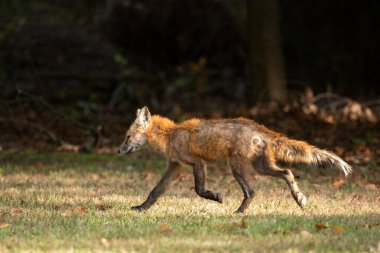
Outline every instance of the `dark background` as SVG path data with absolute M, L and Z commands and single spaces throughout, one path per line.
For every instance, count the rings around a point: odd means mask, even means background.
M 121 0 L 45 1 L 41 0 L 0 2 L 0 81 L 1 91 L 0 128 L 2 132 L 0 143 L 3 149 L 22 146 L 43 147 L 60 146 L 64 143 L 73 143 L 85 149 L 110 145 L 117 145 L 139 106 L 148 105 L 151 111 L 182 120 L 193 116 L 206 117 L 223 117 L 244 116 L 254 118 L 279 131 L 329 147 L 339 145 L 352 149 L 356 144 L 374 142 L 378 135 L 378 119 L 380 86 L 379 55 L 380 34 L 377 23 L 380 1 L 294 1 L 280 1 L 279 22 L 286 75 L 285 83 L 288 94 L 286 103 L 274 103 L 263 96 L 255 96 L 251 94 L 265 94 L 265 90 L 254 89 L 250 80 L 248 52 L 250 45 L 246 1 L 236 0 L 205 1 L 201 0 L 157 0 L 133 1 Z

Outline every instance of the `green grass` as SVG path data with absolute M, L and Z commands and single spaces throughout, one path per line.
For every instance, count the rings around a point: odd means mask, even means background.
M 253 179 L 252 184 L 257 194 L 248 212 L 244 215 L 232 214 L 239 205 L 242 197 L 239 188 L 228 170 L 220 165 L 210 166 L 209 188 L 220 192 L 226 197 L 223 204 L 202 199 L 195 194 L 190 170 L 186 170 L 183 177 L 174 183 L 168 192 L 150 209 L 142 214 L 129 210 L 130 206 L 140 204 L 154 186 L 164 169 L 165 161 L 153 156 L 137 155 L 126 157 L 110 155 L 47 153 L 28 152 L 14 156 L 0 154 L 0 212 L 0 252 L 40 251 L 69 252 L 179 252 L 325 252 L 377 252 L 380 240 L 380 190 L 370 190 L 351 182 L 337 190 L 330 185 L 336 172 L 330 170 L 324 178 L 315 176 L 318 170 L 308 169 L 297 171 L 299 186 L 309 198 L 309 204 L 305 210 L 301 210 L 292 199 L 285 183 L 280 180 L 264 177 Z M 318 230 L 316 224 L 326 225 L 330 228 Z

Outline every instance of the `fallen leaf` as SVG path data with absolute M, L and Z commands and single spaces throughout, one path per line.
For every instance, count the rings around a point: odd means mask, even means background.
M 238 227 L 238 223 L 234 222 L 230 224 L 221 224 L 220 227 L 222 230 L 227 231 L 231 231 L 235 228 Z
M 340 178 L 336 179 L 332 184 L 333 188 L 337 189 L 341 187 L 345 182 L 344 179 Z
M 92 180 L 97 181 L 101 178 L 100 177 L 99 175 L 95 173 L 91 173 L 90 175 L 92 179 Z
M 329 228 L 329 226 L 322 224 L 316 224 L 314 225 L 317 230 L 321 230 Z
M 171 232 L 171 228 L 170 228 L 169 224 L 164 223 L 160 225 L 159 230 L 162 232 L 166 233 Z
M 73 152 L 78 152 L 80 148 L 78 145 L 73 145 L 68 143 L 65 143 L 61 144 L 58 148 L 57 146 L 57 151 L 64 152 L 64 151 Z
M 352 179 L 354 183 L 358 185 L 359 186 L 366 186 L 364 185 L 368 184 L 368 178 L 364 177 L 361 175 L 355 175 Z
M 340 146 L 336 146 L 334 149 L 334 153 L 335 153 L 340 156 L 342 156 L 344 154 L 345 150 L 345 148 Z
M 110 246 L 108 245 L 110 245 L 108 240 L 105 238 L 101 238 L 100 240 L 103 246 L 108 247 Z
M 145 173 L 144 174 L 144 178 L 145 180 L 150 181 L 154 180 L 156 178 L 156 174 L 153 172 L 147 172 Z
M 33 165 L 37 168 L 41 168 L 44 167 L 44 163 L 40 161 L 37 162 Z
M 235 229 L 235 228 L 239 228 L 246 229 L 248 228 L 248 224 L 247 223 L 243 218 L 240 223 L 234 222 L 230 224 L 221 224 L 220 227 L 222 230 L 227 231 L 231 231 Z
M 11 224 L 7 223 L 0 223 L 0 229 L 5 229 L 11 226 Z
M 238 223 L 236 222 L 231 223 L 229 226 L 228 224 L 226 230 L 229 231 L 230 231 L 238 227 Z
M 344 232 L 344 228 L 340 226 L 331 226 L 330 228 L 331 232 L 333 232 L 335 234 L 340 234 Z
M 13 208 L 12 210 L 11 208 L 10 214 L 11 216 L 15 216 L 19 215 L 23 213 L 23 210 L 20 208 Z
M 242 219 L 240 226 L 240 227 L 244 229 L 248 228 L 248 225 L 244 219 Z
M 83 214 L 88 212 L 88 211 L 87 207 L 83 207 L 84 206 L 80 207 L 74 207 L 70 209 L 72 213 L 77 214 Z
M 378 188 L 376 184 L 372 183 L 369 183 L 365 185 L 365 188 L 369 190 L 377 190 L 377 188 Z

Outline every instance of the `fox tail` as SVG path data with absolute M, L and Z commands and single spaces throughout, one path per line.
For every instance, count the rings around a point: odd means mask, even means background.
M 276 159 L 277 160 L 282 161 L 286 163 L 300 163 L 314 165 L 318 166 L 333 167 L 337 168 L 343 172 L 346 176 L 353 171 L 352 170 L 351 166 L 339 157 L 336 155 L 328 151 L 320 149 L 305 142 L 289 139 L 285 137 L 279 137 L 272 140 L 269 145 Z

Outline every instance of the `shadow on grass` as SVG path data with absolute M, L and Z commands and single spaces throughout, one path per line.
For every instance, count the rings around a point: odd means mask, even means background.
M 33 151 L 27 151 L 18 153 L 0 152 L 0 173 L 4 175 L 19 173 L 33 174 L 54 172 L 59 171 L 70 171 L 95 173 L 99 172 L 114 171 L 118 171 L 127 172 L 133 170 L 139 171 L 144 170 L 159 171 L 164 170 L 166 164 L 165 160 L 154 155 L 149 156 L 148 160 L 145 154 L 134 154 L 126 156 L 120 156 L 116 154 L 75 153 L 45 153 L 47 152 L 41 153 Z

